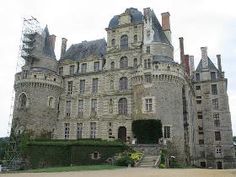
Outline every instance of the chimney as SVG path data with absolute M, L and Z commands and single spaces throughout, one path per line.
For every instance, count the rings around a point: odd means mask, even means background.
M 54 51 L 55 47 L 56 36 L 53 34 L 49 36 L 48 37 L 48 41 L 50 46 L 53 51 Z
M 67 39 L 66 38 L 62 38 L 61 49 L 61 54 L 60 58 L 61 60 L 64 56 L 66 51 L 67 45 Z
M 193 74 L 195 70 L 194 60 L 194 56 L 192 55 L 190 55 L 189 58 L 190 71 L 190 75 L 194 75 Z
M 207 51 L 207 47 L 201 47 L 201 56 L 202 64 L 202 68 L 208 68 L 208 58 Z
M 190 75 L 190 71 L 189 60 L 189 55 L 184 55 L 184 68 L 185 72 L 189 75 L 188 76 Z
M 184 46 L 183 39 L 184 41 L 183 37 L 180 37 L 179 39 L 180 53 L 180 64 L 183 64 L 184 62 Z
M 170 42 L 171 44 L 171 35 L 170 24 L 170 20 L 169 16 L 170 18 L 170 13 L 168 12 L 163 12 L 165 13 L 161 13 L 162 19 L 162 28 L 166 36 Z
M 221 55 L 219 53 L 217 56 L 216 54 L 217 60 L 218 68 L 221 74 L 222 72 L 221 59 Z

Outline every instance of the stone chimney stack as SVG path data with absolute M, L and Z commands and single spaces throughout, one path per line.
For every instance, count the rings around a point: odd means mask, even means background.
M 193 74 L 195 70 L 194 57 L 193 55 L 190 55 L 189 58 L 190 71 L 190 75 L 194 75 Z
M 61 49 L 61 54 L 60 58 L 61 60 L 64 56 L 66 51 L 67 45 L 67 39 L 66 38 L 62 38 Z
M 49 36 L 48 35 L 48 40 L 51 48 L 54 52 L 55 46 L 56 36 L 53 34 Z
M 170 13 L 168 12 L 163 12 L 165 13 L 161 13 L 162 19 L 162 28 L 165 34 L 170 42 L 171 44 L 171 37 L 170 22 Z
M 185 72 L 189 75 L 187 76 L 190 76 L 190 70 L 189 59 L 189 55 L 184 55 L 184 68 Z
M 221 60 L 221 55 L 219 53 L 217 56 L 216 54 L 217 60 L 218 68 L 220 72 L 221 73 L 222 73 L 222 69 Z
M 184 62 L 184 44 L 183 39 L 184 41 L 183 37 L 180 37 L 179 40 L 180 54 L 180 64 L 183 64 Z
M 208 60 L 207 47 L 201 47 L 201 53 L 202 67 L 204 68 L 208 68 Z

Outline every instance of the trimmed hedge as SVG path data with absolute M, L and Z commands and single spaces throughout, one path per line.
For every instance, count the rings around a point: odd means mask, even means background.
M 137 139 L 137 142 L 140 144 L 157 144 L 160 137 L 161 139 L 162 135 L 162 124 L 160 120 L 150 119 L 146 120 L 137 120 L 133 121 L 132 126 L 132 130 Z
M 41 141 L 32 141 L 28 142 L 24 151 L 24 156 L 26 163 L 26 168 L 32 168 L 53 167 L 60 166 L 79 165 L 83 165 L 102 164 L 106 163 L 106 159 L 113 157 L 117 153 L 123 152 L 128 149 L 128 146 L 117 141 L 93 140 L 77 140 L 79 141 L 71 140 L 61 140 Z M 100 154 L 98 159 L 92 159 L 92 153 L 97 152 Z

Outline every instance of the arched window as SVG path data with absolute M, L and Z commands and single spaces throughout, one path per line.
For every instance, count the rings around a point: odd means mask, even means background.
M 137 43 L 137 35 L 134 35 L 134 43 Z
M 55 105 L 54 101 L 54 98 L 53 97 L 49 97 L 48 101 L 48 105 L 50 108 L 54 108 L 54 103 Z
M 125 56 L 121 58 L 120 61 L 120 68 L 127 68 L 128 66 L 128 58 Z
M 133 63 L 133 67 L 137 67 L 138 63 L 137 62 L 137 58 L 134 58 Z
M 113 62 L 111 62 L 111 69 L 113 70 L 115 67 L 115 63 Z
M 22 93 L 19 97 L 19 108 L 21 109 L 26 108 L 27 101 L 27 97 L 25 93 Z
M 126 77 L 122 77 L 121 79 L 120 77 L 119 84 L 119 90 L 127 90 L 128 88 L 128 79 Z
M 127 99 L 125 98 L 121 98 L 118 102 L 118 114 L 125 115 L 127 114 Z
M 109 113 L 113 113 L 113 100 L 111 98 L 109 101 Z
M 115 45 L 115 39 L 112 39 L 111 44 L 113 48 Z
M 122 35 L 120 39 L 120 48 L 123 49 L 127 49 L 128 47 L 128 36 L 126 35 Z

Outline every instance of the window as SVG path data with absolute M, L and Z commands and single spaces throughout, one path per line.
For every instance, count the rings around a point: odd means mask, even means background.
M 197 112 L 197 115 L 198 119 L 203 119 L 202 112 Z
M 128 36 L 126 35 L 122 35 L 120 39 L 120 48 L 123 49 L 127 49 L 128 47 Z
M 64 137 L 65 139 L 69 139 L 70 129 L 70 124 L 69 123 L 65 123 L 64 126 Z
M 66 103 L 66 116 L 70 116 L 71 114 L 71 100 L 67 100 Z
M 204 143 L 204 139 L 199 139 L 199 145 L 203 145 Z
M 151 67 L 151 59 L 145 59 L 144 62 L 144 68 L 146 69 L 150 69 Z
M 216 80 L 216 72 L 212 72 L 210 73 L 211 77 L 211 80 Z
M 152 82 L 152 78 L 150 74 L 146 75 L 145 76 L 145 80 L 147 83 L 151 83 Z
M 146 49 L 146 53 L 150 54 L 150 46 L 147 46 Z
M 92 112 L 96 113 L 97 111 L 97 99 L 92 99 L 91 102 L 91 112 Z
M 127 114 L 127 99 L 125 98 L 121 98 L 118 102 L 118 114 L 125 115 Z
M 109 129 L 108 132 L 108 136 L 109 138 L 113 138 L 112 133 L 112 129 Z
M 120 61 L 120 68 L 127 68 L 128 66 L 128 58 L 125 56 L 121 58 Z
M 115 63 L 113 62 L 111 62 L 111 69 L 112 71 L 115 67 Z
M 145 99 L 145 111 L 148 112 L 152 112 L 153 110 L 153 105 L 152 98 L 147 98 L 149 99 Z
M 19 99 L 19 108 L 22 109 L 26 108 L 27 104 L 27 97 L 25 93 L 21 93 L 23 94 L 20 94 Z
M 98 78 L 94 78 L 92 81 L 92 93 L 97 93 L 98 91 Z
M 111 44 L 113 48 L 115 45 L 115 39 L 112 39 Z
M 217 84 L 212 84 L 211 87 L 212 95 L 217 95 L 218 93 L 217 88 Z
M 215 131 L 215 141 L 221 141 L 221 135 L 220 131 Z
M 200 81 L 200 73 L 196 73 L 195 77 L 196 75 L 196 81 Z
M 83 100 L 79 100 L 78 103 L 78 115 L 79 117 L 83 117 L 83 110 L 84 104 Z
M 87 64 L 85 63 L 84 62 L 81 66 L 81 73 L 86 73 L 87 68 Z
M 218 98 L 214 99 L 212 99 L 212 103 L 213 109 L 218 109 L 219 107 Z
M 120 77 L 119 84 L 119 90 L 123 91 L 121 90 L 127 90 L 128 88 L 128 79 L 126 77 L 122 77 L 121 79 Z
M 96 137 L 96 122 L 90 122 L 90 138 L 95 139 Z
M 91 159 L 96 160 L 100 159 L 100 153 L 96 151 L 95 152 L 91 154 Z
M 68 85 L 67 94 L 72 94 L 73 88 L 73 81 L 68 81 Z
M 53 97 L 49 97 L 48 101 L 48 105 L 50 108 L 54 108 L 55 107 L 54 98 Z
M 99 71 L 99 62 L 94 62 L 94 70 L 95 72 Z
M 204 134 L 203 129 L 203 127 L 199 126 L 198 127 L 199 134 Z
M 137 43 L 137 35 L 134 35 L 134 43 Z
M 202 168 L 206 168 L 206 162 L 202 161 L 201 163 L 200 161 L 200 165 Z
M 170 134 L 171 134 L 170 130 L 170 126 L 164 126 L 164 138 L 170 138 Z
M 80 94 L 83 94 L 85 91 L 85 80 L 80 80 Z
M 59 67 L 59 75 L 61 75 L 62 77 L 63 73 L 63 67 Z
M 222 150 L 221 146 L 217 146 L 215 149 L 215 153 L 216 157 L 220 157 L 222 154 Z
M 75 66 L 73 65 L 71 65 L 70 68 L 70 75 L 73 75 L 74 74 L 74 70 Z
M 81 123 L 77 123 L 77 139 L 81 139 L 82 138 L 83 124 Z
M 110 80 L 110 89 L 113 90 L 114 88 L 114 81 L 112 80 Z
M 133 67 L 137 68 L 136 67 L 138 66 L 137 59 L 138 58 L 134 58 L 133 63 Z
M 146 35 L 149 40 L 150 37 L 150 30 L 147 30 L 147 34 Z
M 197 87 L 196 85 L 196 90 L 201 90 L 201 86 L 199 84 Z
M 109 101 L 109 113 L 113 113 L 113 100 L 111 98 Z
M 201 104 L 202 102 L 201 98 L 203 97 L 199 96 L 196 96 L 196 100 L 197 104 Z
M 213 113 L 214 125 L 216 127 L 220 127 L 220 124 L 219 113 Z
M 28 71 L 27 70 L 23 70 L 22 75 L 22 79 L 26 79 L 28 76 Z

